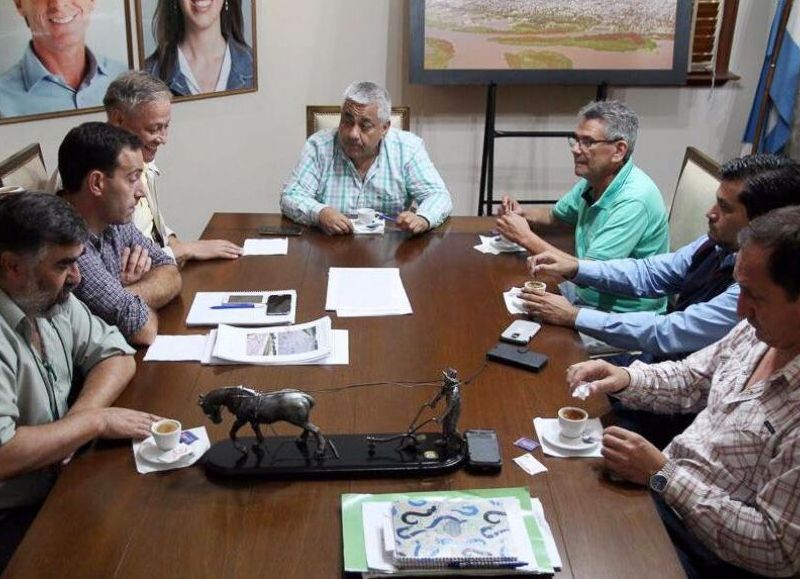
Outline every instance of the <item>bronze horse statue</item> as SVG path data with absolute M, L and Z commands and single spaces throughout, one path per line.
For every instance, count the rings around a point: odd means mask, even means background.
M 305 446 L 309 433 L 313 434 L 317 442 L 316 456 L 321 457 L 325 455 L 326 446 L 330 446 L 334 456 L 339 457 L 337 449 L 321 432 L 319 428 L 309 421 L 310 410 L 315 404 L 314 398 L 301 390 L 287 389 L 264 393 L 242 386 L 215 389 L 199 397 L 199 404 L 207 416 L 217 425 L 222 421 L 221 409 L 224 405 L 236 418 L 229 435 L 234 446 L 243 453 L 247 454 L 247 449 L 239 443 L 235 433 L 248 422 L 256 435 L 257 443 L 253 449 L 260 451 L 264 438 L 259 425 L 283 421 L 293 424 L 304 430 L 297 441 Z

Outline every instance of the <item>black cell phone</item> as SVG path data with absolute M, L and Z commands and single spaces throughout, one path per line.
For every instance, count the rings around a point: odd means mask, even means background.
M 289 294 L 273 294 L 268 296 L 266 312 L 267 315 L 281 315 L 288 314 L 291 309 L 291 304 L 292 296 Z
M 548 363 L 548 357 L 540 353 L 528 350 L 526 346 L 520 346 L 503 342 L 499 342 L 486 354 L 489 360 L 507 364 L 538 372 Z
M 271 235 L 280 236 L 298 236 L 302 234 L 302 228 L 295 226 L 276 226 L 264 225 L 259 228 L 259 234 L 267 236 Z
M 496 473 L 500 471 L 502 466 L 502 460 L 497 435 L 495 431 L 490 429 L 471 429 L 464 432 L 467 448 L 467 466 L 471 471 L 480 472 Z

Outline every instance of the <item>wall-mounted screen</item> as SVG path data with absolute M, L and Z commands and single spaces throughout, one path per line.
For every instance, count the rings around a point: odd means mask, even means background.
M 686 76 L 692 14 L 692 0 L 615 0 L 609 3 L 593 0 L 411 0 L 411 63 L 410 78 L 412 83 L 429 84 L 580 84 L 684 84 Z

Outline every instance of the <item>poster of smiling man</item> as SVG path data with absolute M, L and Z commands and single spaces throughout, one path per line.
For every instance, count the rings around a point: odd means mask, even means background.
M 164 81 L 176 97 L 196 98 L 241 92 L 249 92 L 257 89 L 257 77 L 255 3 L 251 0 L 137 0 L 137 28 L 141 68 Z
M 134 67 L 128 19 L 129 5 L 128 0 L 64 0 L 57 2 L 49 0 L 0 0 L 0 123 L 72 114 L 100 109 L 107 86 L 120 74 Z

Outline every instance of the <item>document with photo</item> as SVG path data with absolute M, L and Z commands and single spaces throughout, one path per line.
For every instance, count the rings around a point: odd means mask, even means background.
M 212 354 L 214 358 L 243 363 L 258 364 L 285 364 L 318 360 L 329 355 L 332 347 L 331 320 L 326 316 L 315 321 L 294 326 L 259 328 L 241 328 L 224 325 L 219 326 L 215 345 Z

